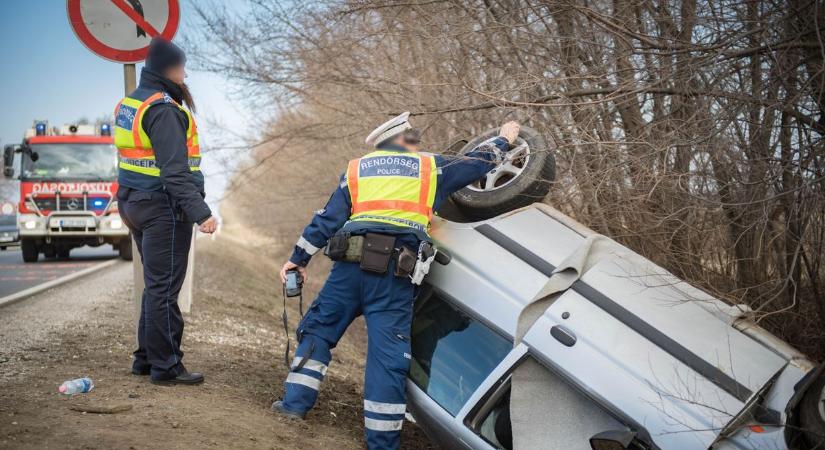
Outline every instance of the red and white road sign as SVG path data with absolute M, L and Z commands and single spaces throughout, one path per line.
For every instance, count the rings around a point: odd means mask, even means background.
M 134 63 L 144 60 L 148 51 L 148 46 L 152 37 L 161 36 L 169 40 L 173 38 L 179 25 L 180 9 L 178 0 L 67 0 L 67 10 L 70 24 L 77 36 L 86 47 L 103 58 L 120 63 Z

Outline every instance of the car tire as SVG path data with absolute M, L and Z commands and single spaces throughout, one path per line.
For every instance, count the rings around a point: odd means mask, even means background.
M 21 251 L 24 263 L 30 263 L 37 262 L 39 255 L 39 250 L 36 244 L 33 240 L 25 239 L 21 241 Z
M 484 184 L 486 180 L 464 188 L 452 194 L 451 199 L 462 215 L 472 220 L 484 220 L 540 201 L 548 194 L 556 173 L 554 149 L 550 142 L 534 129 L 522 126 L 515 147 L 523 143 L 527 143 L 528 158 L 519 158 L 521 166 L 518 175 L 511 176 L 504 175 L 494 181 L 494 186 L 489 187 Z M 488 130 L 474 138 L 463 147 L 459 154 L 467 153 L 483 142 L 498 135 L 499 127 Z
M 817 380 L 808 388 L 800 403 L 799 410 L 799 423 L 807 441 L 811 448 L 822 448 L 825 444 L 825 371 L 819 375 Z
M 132 245 L 131 236 L 121 240 L 118 245 L 118 251 L 120 258 L 128 261 L 132 261 L 133 259 Z

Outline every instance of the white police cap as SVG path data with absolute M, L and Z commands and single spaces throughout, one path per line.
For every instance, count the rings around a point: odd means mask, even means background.
M 404 112 L 398 116 L 384 123 L 372 131 L 365 140 L 366 144 L 374 146 L 413 127 L 408 121 L 410 112 Z

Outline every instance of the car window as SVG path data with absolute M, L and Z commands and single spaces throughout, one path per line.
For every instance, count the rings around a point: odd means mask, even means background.
M 513 440 L 510 413 L 510 389 L 509 384 L 501 395 L 492 400 L 493 404 L 480 423 L 480 425 L 476 431 L 489 443 L 498 449 L 513 450 Z
M 501 383 L 492 387 L 464 420 L 468 427 L 497 449 L 509 450 L 515 448 L 590 449 L 589 438 L 601 432 L 611 430 L 629 430 L 629 428 L 611 415 L 599 404 L 530 356 L 524 359 L 512 370 L 519 375 L 506 376 Z M 637 449 L 647 448 L 635 442 L 628 448 Z
M 421 296 L 416 302 L 412 333 L 412 364 L 410 376 L 413 382 L 453 416 L 457 414 L 477 388 L 512 349 L 512 343 L 483 324 L 471 318 L 452 306 L 436 293 L 430 292 Z

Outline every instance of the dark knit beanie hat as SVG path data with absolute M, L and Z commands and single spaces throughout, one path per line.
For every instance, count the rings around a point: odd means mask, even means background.
M 151 40 L 145 67 L 151 70 L 161 74 L 171 67 L 177 66 L 185 63 L 186 59 L 185 52 L 169 40 L 156 37 Z

